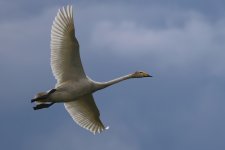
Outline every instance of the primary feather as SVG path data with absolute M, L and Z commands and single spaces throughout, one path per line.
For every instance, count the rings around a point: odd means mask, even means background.
M 97 132 L 99 133 L 103 131 L 105 128 L 99 117 L 100 117 L 100 114 L 98 109 L 94 101 L 94 99 L 92 95 L 90 94 L 88 95 L 86 95 L 74 101 L 64 103 L 66 109 L 69 113 L 75 122 L 82 127 L 90 131 L 95 134 Z
M 79 51 L 79 44 L 75 36 L 75 31 L 74 26 L 73 15 L 72 6 L 68 6 L 65 8 L 59 9 L 52 26 L 51 35 L 51 65 L 52 71 L 56 79 L 58 84 L 69 80 L 78 80 L 82 78 L 86 77 L 81 63 Z

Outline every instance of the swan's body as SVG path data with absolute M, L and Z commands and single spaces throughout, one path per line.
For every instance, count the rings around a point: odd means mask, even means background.
M 92 93 L 99 90 L 124 80 L 132 78 L 150 77 L 151 76 L 144 72 L 137 72 L 106 82 L 98 82 L 94 81 L 87 77 L 82 66 L 79 51 L 79 45 L 75 35 L 74 23 L 73 18 L 72 6 L 67 6 L 67 7 L 60 9 L 53 23 L 51 33 L 51 65 L 52 71 L 57 81 L 57 83 L 54 89 L 48 92 L 44 92 L 37 94 L 35 98 L 31 101 L 36 101 L 37 104 L 36 109 L 46 108 L 50 106 L 55 103 L 63 102 L 67 110 L 75 122 L 79 124 L 82 127 L 94 133 L 99 132 L 99 133 L 105 129 L 106 129 L 99 118 L 100 114 L 96 105 L 93 98 Z

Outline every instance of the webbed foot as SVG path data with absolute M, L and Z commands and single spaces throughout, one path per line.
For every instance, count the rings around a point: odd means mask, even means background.
M 41 99 L 45 99 L 49 97 L 49 95 L 50 95 L 56 91 L 56 89 L 51 89 L 47 94 L 43 95 L 40 96 L 33 99 L 31 99 L 31 103 L 32 103 Z
M 46 104 L 39 104 L 32 108 L 35 110 L 37 110 L 50 107 L 51 106 L 55 103 L 53 101 L 52 103 Z

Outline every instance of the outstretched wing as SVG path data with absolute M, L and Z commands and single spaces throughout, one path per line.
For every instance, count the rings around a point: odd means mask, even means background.
M 97 132 L 99 133 L 106 129 L 108 129 L 108 127 L 105 128 L 99 117 L 100 117 L 100 114 L 98 109 L 91 94 L 84 96 L 74 101 L 64 103 L 66 109 L 75 122 L 82 127 L 90 131 L 95 134 Z
M 61 8 L 63 9 L 59 9 L 52 26 L 51 35 L 51 66 L 53 74 L 57 80 L 58 84 L 68 80 L 78 80 L 82 78 L 86 77 L 82 65 L 79 52 L 79 44 L 75 36 L 75 31 L 74 27 L 73 14 L 72 6 L 69 6 L 65 7 Z

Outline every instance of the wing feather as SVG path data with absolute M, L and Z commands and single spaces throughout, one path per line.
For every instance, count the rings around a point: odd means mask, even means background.
M 56 16 L 52 26 L 51 35 L 51 66 L 53 74 L 57 80 L 57 84 L 59 84 L 65 81 L 70 80 L 78 80 L 81 78 L 85 78 L 86 76 L 84 71 L 82 65 L 79 52 L 79 44 L 75 36 L 75 31 L 74 27 L 73 14 L 72 6 L 67 6 L 66 8 L 64 7 L 58 11 L 57 16 Z
M 77 101 L 68 102 L 64 103 L 66 109 L 75 122 L 82 127 L 90 131 L 95 134 L 96 133 L 98 132 L 99 133 L 106 129 L 99 117 L 100 117 L 100 114 L 98 109 L 91 94 L 84 96 L 79 99 L 75 100 Z

